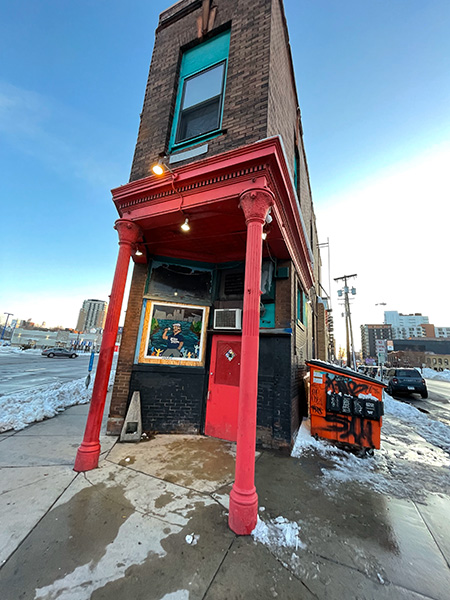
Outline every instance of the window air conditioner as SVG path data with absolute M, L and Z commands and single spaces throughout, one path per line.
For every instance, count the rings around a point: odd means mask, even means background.
M 241 325 L 242 309 L 216 309 L 214 312 L 214 329 L 239 330 L 241 329 Z

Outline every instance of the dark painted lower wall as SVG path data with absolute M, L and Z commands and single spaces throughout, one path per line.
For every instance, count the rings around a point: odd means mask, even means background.
M 139 390 L 141 398 L 143 429 L 147 431 L 166 433 L 199 433 L 202 419 L 202 411 L 205 394 L 205 368 L 159 366 L 149 365 L 134 365 L 130 385 L 130 392 Z
M 130 384 L 130 398 L 133 391 L 139 391 L 141 396 L 143 427 L 145 431 L 165 433 L 200 433 L 204 425 L 204 414 L 208 382 L 209 368 L 173 367 L 162 365 L 133 365 Z M 268 447 L 290 446 L 292 433 L 291 354 L 291 336 L 261 336 L 260 341 L 257 425 L 257 443 Z

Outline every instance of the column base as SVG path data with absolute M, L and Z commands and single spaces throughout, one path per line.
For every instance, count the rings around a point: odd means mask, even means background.
M 249 491 L 238 489 L 234 483 L 230 495 L 229 518 L 228 523 L 231 530 L 238 535 L 250 535 L 256 526 L 258 513 L 258 498 L 255 487 Z
M 100 442 L 83 442 L 78 449 L 74 466 L 73 470 L 77 472 L 82 472 L 92 470 L 98 467 L 99 458 L 101 449 Z

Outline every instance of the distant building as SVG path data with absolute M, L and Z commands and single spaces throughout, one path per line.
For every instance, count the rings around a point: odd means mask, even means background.
M 435 333 L 435 337 L 438 338 L 450 338 L 450 327 L 434 327 Z
M 425 332 L 423 326 L 429 324 L 429 318 L 419 313 L 405 315 L 396 311 L 384 311 L 384 323 L 391 326 L 393 339 L 405 339 L 421 337 L 425 337 Z
M 78 351 L 99 350 L 102 338 L 102 333 L 93 333 L 79 334 L 73 331 L 65 330 L 60 330 L 16 328 L 13 332 L 11 342 L 11 346 L 27 347 L 40 349 L 52 347 L 63 347 L 72 349 Z
M 93 299 L 86 299 L 83 303 L 78 319 L 76 329 L 79 332 L 88 332 L 93 329 L 103 329 L 106 317 L 108 304 L 105 301 Z
M 436 337 L 435 326 L 432 324 L 427 323 L 422 325 L 423 337 L 429 338 L 433 338 Z
M 392 340 L 392 335 L 393 335 L 391 326 L 386 324 L 365 324 L 361 326 L 361 343 L 363 358 L 377 358 L 376 340 Z

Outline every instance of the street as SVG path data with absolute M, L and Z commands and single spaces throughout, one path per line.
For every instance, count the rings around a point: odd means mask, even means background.
M 65 382 L 77 379 L 87 375 L 90 355 L 81 353 L 75 359 L 65 358 L 47 358 L 38 353 L 30 353 L 26 351 L 19 353 L 0 353 L 0 397 L 32 388 L 38 388 L 44 385 L 53 383 L 57 381 Z M 98 355 L 95 356 L 92 374 L 95 373 Z
M 415 394 L 408 396 L 395 396 L 396 399 L 406 402 L 421 411 L 429 415 L 430 418 L 438 420 L 450 426 L 450 382 L 433 380 L 427 379 L 426 381 L 428 392 L 428 399 L 421 399 L 419 395 Z

